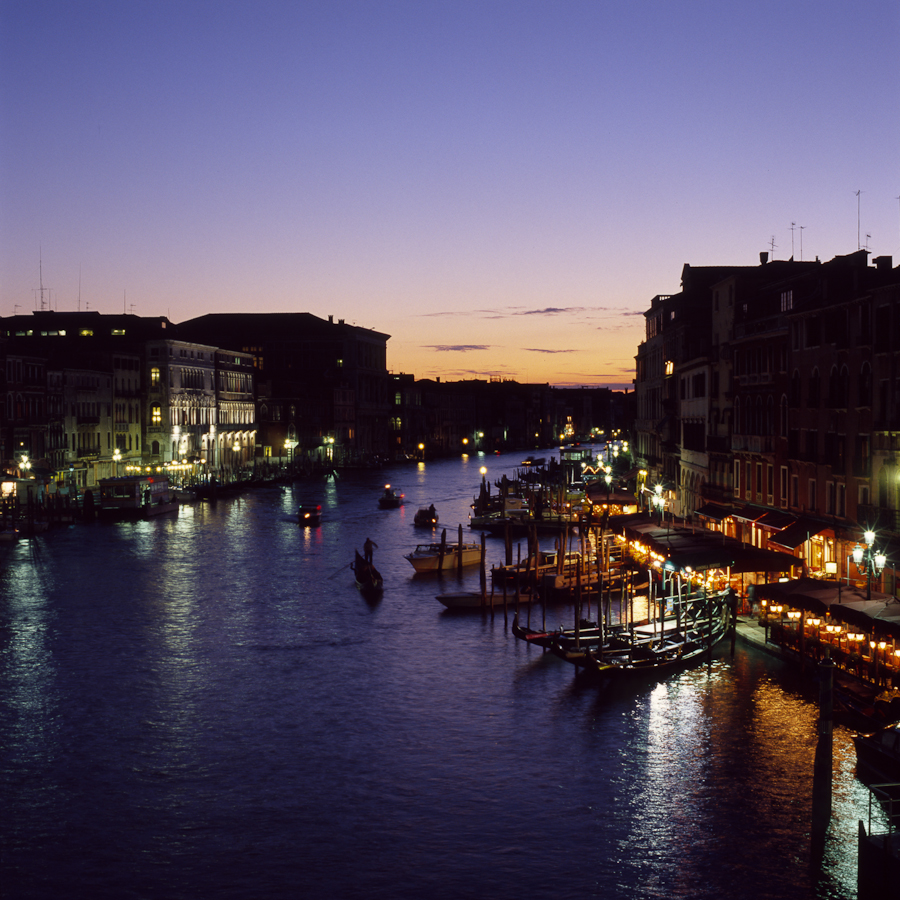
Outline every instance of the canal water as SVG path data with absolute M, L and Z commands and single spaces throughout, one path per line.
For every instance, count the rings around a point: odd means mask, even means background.
M 478 586 L 478 570 L 419 577 L 402 556 L 430 534 L 413 527 L 415 509 L 433 501 L 451 540 L 467 516 L 486 464 L 489 481 L 514 472 L 522 455 L 461 458 L 352 474 L 183 507 L 177 516 L 144 523 L 78 525 L 0 549 L 0 895 L 6 900 L 53 898 L 410 898 L 765 898 L 855 898 L 857 822 L 868 815 L 868 790 L 857 779 L 849 732 L 837 726 L 834 742 L 833 816 L 822 855 L 811 853 L 812 778 L 817 729 L 816 687 L 776 660 L 739 644 L 733 660 L 724 641 L 711 664 L 664 680 L 607 694 L 575 680 L 572 667 L 513 638 L 503 613 L 450 613 L 434 599 L 439 592 Z M 380 602 L 369 603 L 357 592 L 349 564 L 369 536 L 386 586 Z M 406 491 L 405 507 L 380 511 L 376 499 L 387 480 Z M 295 517 L 299 503 L 322 503 L 322 527 L 302 530 Z M 551 608 L 547 624 L 570 624 L 571 608 Z M 503 542 L 488 537 L 488 563 L 502 562 Z

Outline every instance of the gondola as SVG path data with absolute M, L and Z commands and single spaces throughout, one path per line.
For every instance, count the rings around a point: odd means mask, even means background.
M 539 632 L 523 627 L 514 620 L 512 631 L 516 638 L 541 646 L 560 658 L 591 674 L 610 680 L 630 680 L 642 677 L 657 678 L 698 663 L 709 655 L 712 647 L 725 635 L 727 591 L 708 598 L 704 595 L 684 603 L 681 610 L 682 622 L 670 616 L 663 621 L 624 628 L 619 624 L 610 629 L 599 629 L 591 622 L 583 622 L 578 631 L 561 629 L 555 632 Z
M 378 593 L 383 589 L 383 578 L 373 564 L 368 562 L 356 550 L 353 569 L 357 586 L 362 593 L 370 595 Z

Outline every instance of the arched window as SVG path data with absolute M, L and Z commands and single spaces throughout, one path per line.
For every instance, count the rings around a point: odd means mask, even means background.
M 811 408 L 818 408 L 820 401 L 820 377 L 818 368 L 814 368 L 810 376 L 808 384 L 808 406 Z
M 793 407 L 800 407 L 801 387 L 801 380 L 799 371 L 795 370 L 794 371 L 791 377 L 790 404 Z
M 742 408 L 741 403 L 741 399 L 739 396 L 734 399 L 734 429 L 736 434 L 743 434 L 743 422 L 741 414 Z
M 840 407 L 844 408 L 848 407 L 850 394 L 849 387 L 849 369 L 845 364 L 841 369 L 840 373 L 839 384 Z
M 871 367 L 867 361 L 863 363 L 860 373 L 858 389 L 858 406 L 863 407 L 872 405 L 872 378 Z
M 841 406 L 840 399 L 840 383 L 838 370 L 835 365 L 831 370 L 829 377 L 829 405 L 833 408 Z
M 783 395 L 781 399 L 780 410 L 779 433 L 780 437 L 785 438 L 788 436 L 788 431 L 789 411 L 788 398 Z
M 766 405 L 765 422 L 763 434 L 767 436 L 772 436 L 774 433 L 774 398 L 769 394 Z
M 160 374 L 160 370 L 158 366 L 153 366 L 150 370 L 150 387 L 158 387 L 160 383 L 161 378 Z
M 162 417 L 161 408 L 160 404 L 153 404 L 151 407 L 151 424 L 156 425 L 160 425 L 162 422 Z

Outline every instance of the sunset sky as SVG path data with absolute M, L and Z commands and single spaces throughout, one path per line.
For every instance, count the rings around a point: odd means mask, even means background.
M 653 295 L 678 291 L 682 265 L 757 265 L 760 254 L 823 260 L 864 247 L 900 261 L 900 4 L 893 0 L 857 5 L 841 0 L 763 0 L 754 4 L 681 0 L 358 2 L 0 0 L 0 316 L 40 309 L 42 280 L 45 307 L 168 316 L 174 323 L 212 311 L 304 311 L 389 333 L 388 367 L 420 377 L 483 378 L 630 388 L 646 310 Z

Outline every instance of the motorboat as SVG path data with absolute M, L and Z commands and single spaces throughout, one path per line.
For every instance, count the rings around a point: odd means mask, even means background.
M 474 542 L 432 542 L 420 544 L 414 550 L 404 556 L 418 573 L 432 572 L 444 570 L 452 570 L 460 566 L 466 567 L 479 564 L 481 560 L 481 545 Z
M 386 484 L 383 492 L 379 498 L 378 502 L 379 508 L 386 509 L 399 508 L 404 503 L 404 494 L 400 489 L 392 487 L 390 484 Z
M 168 480 L 165 476 L 153 475 L 138 475 L 101 479 L 99 483 L 100 491 L 100 504 L 99 513 L 102 518 L 117 520 L 128 519 L 146 519 L 170 513 L 177 513 L 179 508 L 178 500 L 171 493 Z
M 439 517 L 433 505 L 429 507 L 423 507 L 418 509 L 414 517 L 414 525 L 418 527 L 433 528 L 437 526 Z
M 876 731 L 864 734 L 860 733 L 853 736 L 858 763 L 870 769 L 881 778 L 891 782 L 900 782 L 900 720 L 882 727 Z
M 310 527 L 320 526 L 321 522 L 321 505 L 300 505 L 298 513 L 299 526 Z

